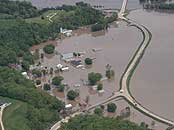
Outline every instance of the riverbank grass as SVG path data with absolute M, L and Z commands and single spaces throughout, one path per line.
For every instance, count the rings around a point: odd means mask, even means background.
M 9 98 L 1 97 L 0 95 L 0 100 L 6 102 L 8 102 L 13 103 L 5 109 L 3 113 L 3 121 L 5 129 L 6 130 L 31 130 L 28 126 L 27 124 L 28 122 L 26 118 L 25 118 L 27 110 L 27 104 L 23 102 L 16 100 L 14 100 Z
M 50 23 L 49 19 L 52 15 L 53 17 L 51 19 L 52 21 L 57 20 L 66 14 L 66 12 L 65 11 L 55 10 L 49 10 L 47 11 L 41 15 L 37 17 L 26 19 L 25 18 L 26 22 L 32 23 L 45 24 L 49 24 Z M 57 13 L 56 14 L 56 15 L 53 14 Z

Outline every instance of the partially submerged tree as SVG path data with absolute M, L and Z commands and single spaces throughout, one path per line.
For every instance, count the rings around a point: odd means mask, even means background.
M 93 63 L 92 59 L 88 58 L 85 59 L 85 64 L 88 65 L 92 65 Z
M 99 91 L 103 89 L 103 84 L 101 83 L 99 83 L 97 87 L 98 92 Z
M 75 92 L 77 91 L 71 90 L 70 90 L 67 95 L 68 99 L 71 100 L 75 100 L 75 98 L 79 96 L 79 93 Z
M 99 81 L 101 80 L 102 76 L 100 73 L 96 73 L 92 72 L 88 74 L 88 78 L 90 85 L 94 85 Z
M 65 79 L 61 76 L 57 76 L 52 79 L 52 84 L 57 86 L 61 85 L 62 80 L 63 80 Z
M 112 113 L 116 112 L 117 107 L 115 103 L 109 103 L 107 106 L 107 110 L 108 112 L 112 112 Z
M 97 115 L 101 116 L 103 114 L 103 110 L 100 108 L 95 108 L 94 113 Z
M 46 83 L 45 85 L 44 83 L 43 89 L 46 91 L 52 90 L 51 89 L 50 85 Z
M 54 53 L 55 47 L 54 45 L 46 45 L 43 49 L 45 53 L 50 54 Z

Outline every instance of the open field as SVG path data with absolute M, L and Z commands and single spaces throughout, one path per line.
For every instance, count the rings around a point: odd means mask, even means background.
M 0 97 L 0 100 L 3 101 L 13 103 L 5 109 L 3 115 L 3 121 L 5 129 L 6 130 L 30 130 L 27 125 L 27 121 L 25 117 L 26 110 L 27 108 L 25 103 L 23 102 L 11 99 L 10 98 Z
M 64 12 L 66 11 L 54 10 L 50 10 L 48 11 L 47 11 L 40 16 L 32 18 L 26 19 L 27 22 L 30 22 L 42 24 L 48 24 L 52 21 L 49 20 L 55 21 L 54 20 L 58 21 L 59 19 L 60 18 L 65 15 L 69 13 Z

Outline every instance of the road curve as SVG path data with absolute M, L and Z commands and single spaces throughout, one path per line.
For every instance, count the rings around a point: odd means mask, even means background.
M 144 107 L 137 101 L 135 99 L 132 95 L 129 89 L 129 83 L 134 71 L 142 58 L 147 47 L 151 41 L 152 35 L 150 31 L 144 26 L 133 21 L 125 17 L 124 18 L 124 14 L 128 0 L 123 0 L 123 3 L 122 8 L 119 14 L 119 18 L 126 21 L 127 22 L 133 26 L 137 27 L 142 33 L 143 37 L 143 40 L 133 57 L 129 63 L 126 69 L 121 78 L 120 83 L 120 93 L 122 90 L 125 99 L 131 104 L 138 110 L 144 114 L 145 114 L 150 117 L 156 120 L 166 124 L 169 125 L 173 126 L 174 124 L 174 122 L 158 115 L 152 112 Z
M 128 0 L 123 0 L 122 8 L 118 14 L 118 18 L 125 21 L 131 25 L 132 26 L 134 26 L 140 30 L 143 36 L 143 40 L 142 42 L 135 53 L 133 57 L 129 63 L 126 69 L 121 78 L 120 83 L 120 90 L 117 92 L 112 96 L 105 100 L 93 105 L 88 107 L 85 111 L 89 111 L 100 105 L 105 104 L 119 97 L 123 97 L 126 100 L 139 111 L 144 114 L 154 119 L 170 126 L 174 126 L 174 122 L 158 115 L 152 112 L 139 103 L 132 95 L 129 89 L 129 86 L 130 80 L 136 68 L 143 56 L 146 49 L 151 41 L 152 35 L 150 31 L 144 26 L 133 21 L 125 17 L 124 16 Z M 79 113 L 78 112 L 71 116 L 56 123 L 50 130 L 56 130 L 59 128 L 60 128 L 62 122 L 68 122 L 69 119 L 75 115 L 79 115 Z
M 12 104 L 10 103 L 6 103 L 1 106 L 0 107 L 0 121 L 1 129 L 4 130 L 5 130 L 3 123 L 2 116 L 3 118 L 3 113 L 4 109 L 10 105 Z

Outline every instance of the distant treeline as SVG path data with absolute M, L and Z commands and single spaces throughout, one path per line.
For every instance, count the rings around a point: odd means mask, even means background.
M 144 0 L 140 0 L 140 3 L 142 3 L 144 8 L 146 9 L 150 9 L 163 10 L 174 10 L 174 3 L 170 2 L 172 0 L 167 1 L 169 0 L 152 0 L 148 1 Z
M 0 18 L 28 18 L 38 16 L 40 13 L 38 9 L 36 7 L 32 6 L 32 4 L 30 2 L 22 1 L 21 2 L 17 1 L 1 0 L 0 1 Z
M 0 22 L 0 66 L 6 66 L 10 63 L 18 63 L 18 57 L 23 57 L 23 60 L 28 64 L 32 64 L 33 60 L 32 55 L 28 52 L 30 46 L 46 41 L 50 39 L 55 39 L 57 36 L 59 32 L 60 27 L 66 28 L 69 29 L 73 29 L 86 25 L 94 24 L 100 21 L 101 22 L 105 20 L 104 16 L 103 15 L 100 11 L 94 9 L 87 4 L 83 3 L 77 3 L 76 6 L 68 6 L 64 5 L 60 8 L 68 12 L 65 16 L 62 16 L 57 22 L 56 20 L 52 23 L 45 25 L 37 23 L 28 23 L 23 19 L 1 19 Z M 49 9 L 46 9 L 42 11 L 45 11 Z M 17 2 L 15 3 L 19 3 L 21 2 Z M 31 7 L 32 9 L 35 7 Z M 16 14 L 11 14 L 14 15 Z

